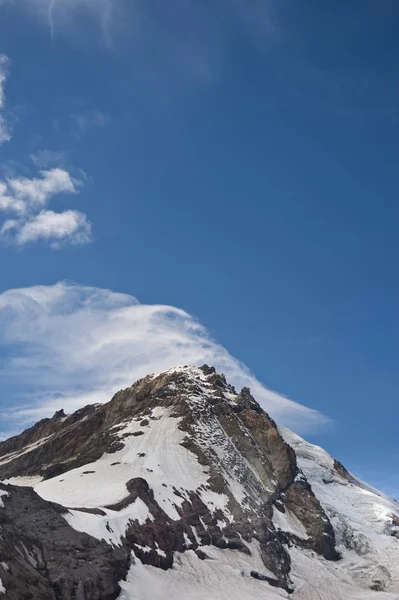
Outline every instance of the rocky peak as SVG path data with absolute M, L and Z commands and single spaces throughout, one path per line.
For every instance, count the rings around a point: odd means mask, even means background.
M 63 409 L 59 409 L 61 410 L 56 411 L 54 415 L 53 416 L 53 420 L 56 419 L 61 419 L 66 418 L 66 415 Z
M 61 410 L 50 420 L 34 428 L 35 436 L 24 434 L 14 440 L 13 447 L 17 449 L 0 462 L 0 477 L 11 478 L 25 475 L 42 477 L 49 484 L 56 479 L 61 489 L 76 470 L 92 476 L 97 472 L 97 461 L 109 461 L 110 469 L 126 462 L 126 452 L 133 461 L 130 476 L 124 481 L 125 495 L 112 503 L 103 503 L 102 508 L 119 511 L 140 501 L 150 516 L 144 524 L 131 521 L 126 530 L 126 543 L 142 561 L 166 568 L 173 564 L 175 551 L 182 552 L 187 548 L 198 549 L 211 543 L 219 548 L 233 548 L 245 553 L 250 552 L 250 545 L 256 541 L 269 581 L 288 590 L 290 586 L 290 558 L 284 544 L 293 543 L 314 550 L 329 559 L 337 558 L 334 533 L 327 517 L 306 482 L 296 480 L 298 474 L 295 453 L 280 435 L 274 422 L 261 408 L 246 387 L 239 393 L 213 368 L 205 365 L 200 368 L 185 366 L 143 378 L 128 388 L 117 393 L 107 405 L 83 408 L 67 418 Z M 183 471 L 181 480 L 176 480 L 168 494 L 158 491 L 161 484 L 168 490 L 171 483 L 165 476 L 161 466 L 164 457 L 158 457 L 158 464 L 143 470 L 140 464 L 160 441 L 158 430 L 171 437 L 170 446 L 165 447 Z M 279 532 L 273 524 L 273 513 L 276 509 L 282 514 L 288 513 L 302 523 L 305 536 Z M 85 505 L 83 497 L 72 505 L 67 501 L 67 506 L 77 509 Z M 181 461 L 191 464 L 185 481 L 186 466 Z M 39 431 L 46 434 L 42 440 L 37 439 Z M 188 453 L 187 458 L 181 456 L 182 448 Z M 141 547 L 151 548 L 144 552 Z
M 340 463 L 289 432 L 282 432 L 245 386 L 239 393 L 210 365 L 200 367 L 184 366 L 142 378 L 127 389 L 117 392 L 108 404 L 87 406 L 68 416 L 62 411 L 0 445 L 0 479 L 9 483 L 0 487 L 0 505 L 5 494 L 3 514 L 0 508 L 0 529 L 5 509 L 15 522 L 15 512 L 26 500 L 12 484 L 32 484 L 40 498 L 32 491 L 30 497 L 36 510 L 52 516 L 56 540 L 62 524 L 97 541 L 91 542 L 85 558 L 92 563 L 105 544 L 110 552 L 98 564 L 108 570 L 109 596 L 100 591 L 106 585 L 96 570 L 91 572 L 91 588 L 76 595 L 77 600 L 117 597 L 116 573 L 123 578 L 129 567 L 134 570 L 136 564 L 150 565 L 166 570 L 179 565 L 186 554 L 205 561 L 216 552 L 233 552 L 238 563 L 251 565 L 247 573 L 268 589 L 277 587 L 287 593 L 295 590 L 292 560 L 319 560 L 326 564 L 340 560 L 337 543 L 360 553 L 369 552 L 370 544 L 349 525 L 337 524 L 337 510 L 330 510 L 328 502 L 319 503 L 325 489 L 359 485 Z M 383 529 L 386 538 L 396 540 L 397 519 L 390 507 L 388 520 Z M 76 577 L 62 585 L 63 591 L 43 598 L 68 598 Z M 25 543 L 31 560 L 35 552 L 29 540 Z M 38 599 L 33 577 L 30 598 Z M 0 583 L 3 577 L 1 570 L 2 540 L 0 531 Z M 10 493 L 16 503 L 13 513 L 8 498 Z M 44 582 L 39 578 L 42 591 L 54 583 Z M 8 587 L 13 586 L 12 577 L 3 575 Z M 320 471 L 322 475 L 313 485 L 313 476 Z M 73 544 L 82 545 L 82 539 L 74 539 Z M 18 523 L 19 533 L 26 526 Z

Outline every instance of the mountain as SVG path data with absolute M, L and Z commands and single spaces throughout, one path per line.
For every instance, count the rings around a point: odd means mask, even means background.
M 350 474 L 341 463 L 293 433 L 278 427 L 252 396 L 248 387 L 238 392 L 210 366 L 198 368 L 187 366 L 148 376 L 116 394 L 108 404 L 84 407 L 68 417 L 62 410 L 15 437 L 0 443 L 0 596 L 10 600 L 173 600 L 276 600 L 289 597 L 298 600 L 399 600 L 399 505 Z

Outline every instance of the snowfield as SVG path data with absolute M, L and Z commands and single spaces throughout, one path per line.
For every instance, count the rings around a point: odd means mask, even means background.
M 37 493 L 45 499 L 73 508 L 83 508 L 104 507 L 118 502 L 127 497 L 126 482 L 133 478 L 140 477 L 146 480 L 153 491 L 156 500 L 171 519 L 180 519 L 175 507 L 181 505 L 189 490 L 193 491 L 207 482 L 208 471 L 200 465 L 196 456 L 180 444 L 187 435 L 178 429 L 179 419 L 170 416 L 169 411 L 159 408 L 153 411 L 150 419 L 145 419 L 146 424 L 142 425 L 143 419 L 133 420 L 117 433 L 118 437 L 126 441 L 123 450 L 110 454 L 106 454 L 98 461 L 70 471 L 58 477 L 41 482 L 34 486 Z M 202 496 L 203 500 L 212 509 L 217 508 L 226 509 L 227 497 L 207 490 Z M 176 495 L 174 488 L 179 491 L 180 495 Z
M 209 547 L 205 549 L 209 559 L 201 561 L 194 552 L 190 550 L 177 556 L 174 567 L 166 571 L 142 564 L 140 560 L 135 559 L 135 563 L 131 568 L 126 582 L 121 582 L 122 592 L 120 596 L 121 600 L 232 600 L 278 600 L 291 597 L 284 591 L 271 587 L 265 582 L 254 579 L 248 574 L 252 569 L 264 572 L 265 568 L 255 548 L 251 548 L 253 557 L 248 557 L 235 551 L 229 550 L 220 550 L 214 547 Z

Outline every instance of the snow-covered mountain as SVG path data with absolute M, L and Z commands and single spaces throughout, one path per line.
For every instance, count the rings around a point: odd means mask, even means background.
M 15 437 L 0 443 L 0 598 L 43 600 L 184 600 L 276 600 L 287 597 L 299 600 L 399 600 L 399 504 L 358 480 L 326 452 L 275 424 L 245 388 L 239 393 L 209 366 L 175 368 L 156 376 L 150 375 L 115 395 L 108 404 L 88 406 L 68 416 L 61 411 Z

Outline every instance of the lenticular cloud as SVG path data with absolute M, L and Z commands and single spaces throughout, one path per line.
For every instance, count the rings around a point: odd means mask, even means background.
M 0 295 L 0 381 L 7 404 L 2 407 L 2 430 L 16 430 L 63 407 L 68 412 L 87 404 L 108 401 L 117 390 L 129 386 L 137 379 L 149 373 L 156 373 L 181 364 L 209 364 L 225 374 L 229 381 L 238 387 L 249 386 L 257 399 L 279 423 L 303 433 L 326 424 L 329 420 L 318 412 L 303 406 L 265 388 L 248 369 L 212 338 L 204 327 L 194 318 L 183 310 L 170 306 L 141 304 L 134 297 L 104 289 L 83 286 L 61 281 L 53 286 L 38 286 L 7 291 Z

